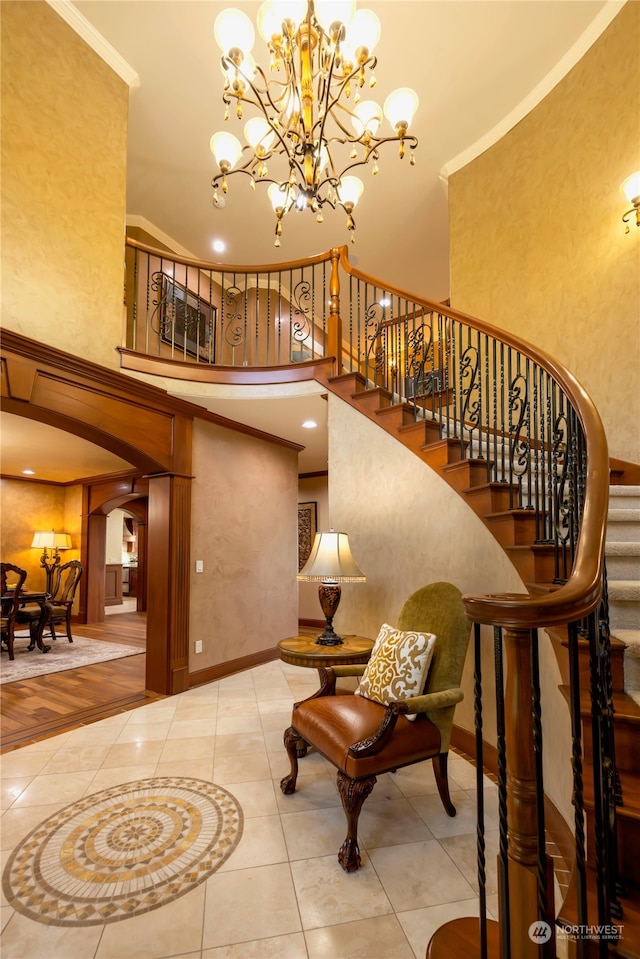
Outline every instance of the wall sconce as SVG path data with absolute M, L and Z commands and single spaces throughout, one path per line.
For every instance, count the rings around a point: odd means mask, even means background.
M 44 550 L 40 559 L 40 564 L 46 571 L 46 590 L 48 593 L 52 592 L 51 588 L 54 570 L 59 566 L 61 559 L 59 550 L 64 550 L 72 548 L 71 538 L 70 534 L 64 532 L 60 533 L 59 534 L 52 530 L 48 531 L 35 531 L 31 547 Z M 52 551 L 50 558 L 48 550 Z
M 631 216 L 635 214 L 635 218 L 636 226 L 640 226 L 640 170 L 625 179 L 621 185 L 620 189 L 632 206 L 623 216 L 622 219 L 626 226 L 625 232 L 628 233 L 630 229 L 629 221 Z

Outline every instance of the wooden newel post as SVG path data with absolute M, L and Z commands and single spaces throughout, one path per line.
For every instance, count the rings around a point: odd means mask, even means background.
M 508 869 L 509 885 L 509 921 L 511 944 L 511 955 L 520 959 L 540 959 L 539 945 L 529 935 L 530 925 L 544 921 L 550 925 L 552 938 L 549 954 L 555 956 L 555 936 L 552 861 L 545 856 L 547 883 L 547 913 L 541 916 L 538 901 L 538 849 L 535 764 L 531 686 L 531 639 L 529 630 L 505 629 L 503 633 L 506 666 L 505 707 L 505 731 L 507 766 Z M 501 915 L 501 933 L 505 931 L 504 919 Z
M 340 313 L 340 285 L 339 272 L 340 248 L 331 248 L 330 302 L 330 308 L 327 332 L 327 342 L 325 356 L 336 356 L 336 367 L 334 371 L 335 375 L 340 375 L 342 371 L 342 323 Z

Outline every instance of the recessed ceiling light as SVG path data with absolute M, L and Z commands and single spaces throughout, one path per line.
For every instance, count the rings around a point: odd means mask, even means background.
M 30 469 L 26 469 L 21 471 L 24 475 L 35 475 L 35 471 L 34 471 Z
M 310 429 L 317 428 L 318 423 L 313 420 L 306 420 L 302 423 L 302 427 L 306 429 Z
M 213 250 L 217 253 L 223 253 L 226 249 L 226 245 L 223 241 L 219 239 L 215 239 L 212 244 Z

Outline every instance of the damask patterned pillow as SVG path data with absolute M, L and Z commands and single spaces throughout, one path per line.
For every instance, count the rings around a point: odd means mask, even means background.
M 374 644 L 370 658 L 355 693 L 385 705 L 393 701 L 400 701 L 422 694 L 432 657 L 436 638 L 435 634 L 412 631 L 401 631 L 384 623 Z M 413 720 L 416 715 L 406 717 Z

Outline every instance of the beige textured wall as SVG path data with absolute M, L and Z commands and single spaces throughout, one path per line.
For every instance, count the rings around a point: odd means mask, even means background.
M 298 502 L 317 502 L 317 532 L 330 529 L 330 522 L 328 502 L 328 476 L 301 478 L 299 482 Z M 318 597 L 318 583 L 298 583 L 299 605 L 298 614 L 301 619 L 323 620 L 323 616 Z
M 27 571 L 26 588 L 38 589 L 45 587 L 45 573 L 40 564 L 41 551 L 31 548 L 33 533 L 37 530 L 53 529 L 71 533 L 73 548 L 62 553 L 61 563 L 80 558 L 81 504 L 81 486 L 69 487 L 3 478 L 0 482 L 0 506 L 2 514 L 2 522 L 0 530 L 0 553 L 2 560 L 19 566 Z
M 128 87 L 47 4 L 38 1 L 1 3 L 2 65 L 2 325 L 29 337 L 113 368 L 119 365 L 115 347 L 121 343 Z
M 494 146 L 449 178 L 451 273 L 451 305 L 518 334 L 561 360 L 578 378 L 594 400 L 603 419 L 608 438 L 610 456 L 640 463 L 640 228 L 625 235 L 621 218 L 627 204 L 619 189 L 622 180 L 640 167 L 640 57 L 640 3 L 630 1 L 577 65 L 533 111 Z
M 195 421 L 193 437 L 192 556 L 190 622 L 190 668 L 192 672 L 275 647 L 280 639 L 297 633 L 297 452 L 200 421 Z M 204 573 L 193 572 L 197 558 L 204 561 Z M 194 642 L 203 641 L 203 654 L 194 654 Z
M 366 584 L 345 584 L 335 624 L 336 631 L 375 637 L 383 621 L 395 623 L 404 599 L 423 585 L 440 580 L 454 583 L 464 593 L 525 592 L 522 581 L 500 546 L 472 510 L 436 473 L 382 429 L 337 397 L 329 395 L 329 497 L 333 527 L 348 532 L 355 559 L 368 577 Z M 541 642 L 545 791 L 571 824 L 570 731 L 568 708 L 558 689 L 559 678 L 549 641 L 542 635 Z M 484 740 L 495 744 L 495 693 L 491 631 L 483 632 Z M 463 677 L 464 701 L 456 708 L 455 723 L 473 731 L 473 657 L 470 646 Z

